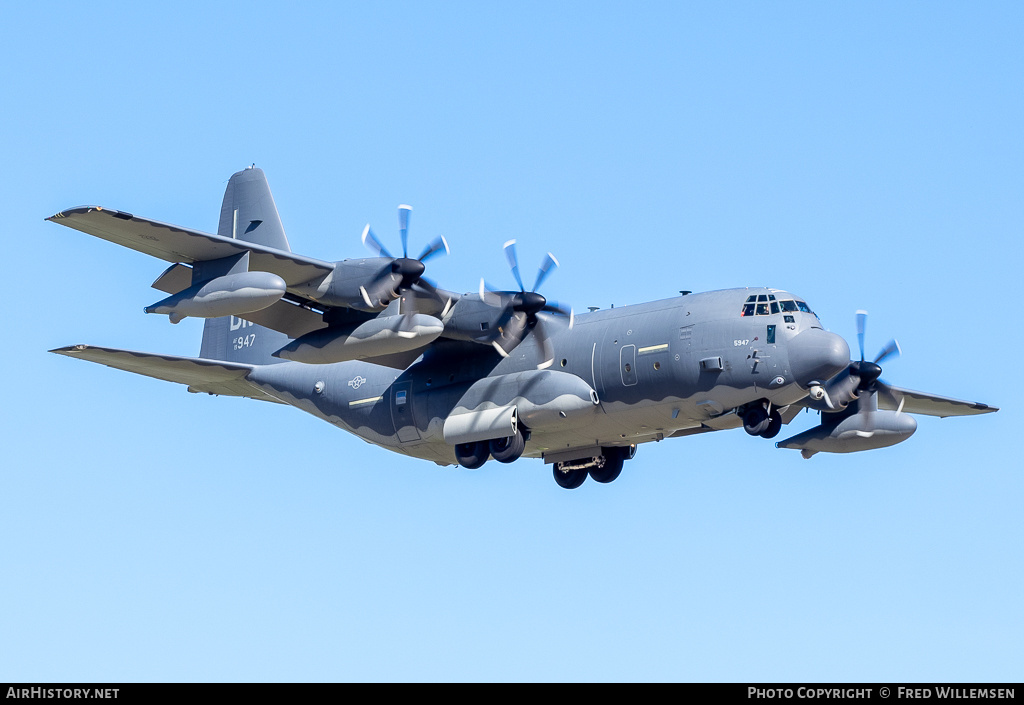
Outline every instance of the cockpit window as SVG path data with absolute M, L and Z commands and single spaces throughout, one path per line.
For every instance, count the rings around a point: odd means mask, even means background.
M 817 316 L 804 301 L 796 300 L 777 300 L 774 294 L 749 295 L 743 306 L 741 316 L 766 315 L 772 315 L 782 313 L 804 312 Z M 787 322 L 791 322 L 792 316 L 787 316 Z

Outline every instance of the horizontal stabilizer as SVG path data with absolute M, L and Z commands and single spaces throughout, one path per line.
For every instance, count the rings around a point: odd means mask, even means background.
M 249 383 L 246 377 L 253 367 L 249 365 L 194 358 L 154 354 L 84 345 L 75 345 L 49 351 L 59 354 L 82 359 L 153 378 L 187 385 L 190 391 L 229 396 L 237 396 L 281 403 L 276 399 L 266 394 Z
M 46 219 L 57 223 L 173 263 L 188 263 L 209 261 L 250 252 L 250 270 L 271 272 L 278 275 L 290 286 L 321 278 L 333 271 L 333 264 L 244 240 L 206 233 L 143 218 L 127 213 L 95 206 L 83 206 L 60 212 Z
M 1000 409 L 982 403 L 960 400 L 904 389 L 890 385 L 886 385 L 893 398 L 886 394 L 878 394 L 878 408 L 886 410 L 900 410 L 904 412 L 941 417 L 972 415 L 995 412 Z M 902 409 L 898 408 L 902 397 Z

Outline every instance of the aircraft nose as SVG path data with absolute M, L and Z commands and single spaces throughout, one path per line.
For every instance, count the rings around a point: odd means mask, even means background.
M 818 328 L 812 328 L 799 333 L 788 345 L 791 371 L 796 381 L 805 386 L 813 381 L 824 382 L 840 372 L 850 364 L 850 350 L 845 340 L 840 336 Z

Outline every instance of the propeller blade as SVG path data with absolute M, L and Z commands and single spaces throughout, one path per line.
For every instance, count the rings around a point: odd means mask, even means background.
M 515 312 L 498 327 L 499 336 L 492 341 L 492 345 L 503 357 L 507 357 L 516 346 L 521 342 L 527 331 L 528 322 L 528 318 L 526 314 L 521 312 Z
M 408 237 L 409 217 L 412 207 L 404 204 L 398 206 L 399 223 L 399 227 L 403 251 L 403 257 L 408 257 L 408 248 L 407 250 Z
M 562 304 L 556 301 L 548 301 L 541 310 L 541 311 L 571 318 L 573 317 L 573 310 L 571 306 L 567 304 Z
M 897 414 L 901 413 L 905 402 L 905 396 L 894 391 L 890 385 L 882 380 L 878 380 L 876 383 L 877 392 L 885 398 L 895 409 Z
M 442 236 L 438 236 L 428 244 L 418 258 L 419 261 L 424 262 L 434 256 L 442 252 L 445 254 L 450 254 L 450 250 L 446 239 Z
M 372 231 L 368 223 L 364 229 L 362 235 L 362 241 L 365 246 L 377 255 L 393 259 L 393 256 L 379 240 Z
M 536 315 L 537 327 L 544 324 L 544 334 L 551 337 L 563 330 L 567 330 L 572 328 L 574 320 L 571 309 L 568 314 L 543 311 Z
M 533 329 L 533 333 L 536 338 L 538 347 L 541 354 L 541 360 L 537 365 L 537 369 L 545 369 L 551 366 L 554 361 L 554 350 L 543 318 L 539 316 L 537 322 Z
M 419 287 L 431 296 L 438 297 L 437 285 L 430 279 L 421 275 L 414 284 L 414 288 Z
M 539 269 L 535 284 L 532 291 L 536 292 L 548 275 L 551 270 L 560 266 L 556 258 L 549 252 L 548 252 Z
M 894 355 L 899 356 L 902 352 L 898 342 L 894 339 L 892 339 L 884 346 L 875 359 L 875 363 L 877 364 Z
M 519 271 L 518 261 L 515 248 L 516 240 L 512 239 L 505 243 L 504 248 L 507 261 L 518 284 L 522 293 L 525 289 Z
M 488 305 L 494 307 L 505 307 L 505 293 L 492 287 L 481 278 L 478 292 L 482 301 Z
M 857 310 L 856 315 L 857 335 L 861 357 L 860 355 L 860 361 L 865 361 L 864 344 L 865 332 L 867 316 L 867 312 L 863 310 Z
M 413 316 L 418 313 L 417 300 L 415 296 L 410 296 L 409 293 L 404 293 L 400 298 L 400 310 L 402 317 L 402 321 L 400 322 L 398 336 L 405 338 L 412 338 L 416 335 L 413 329 Z

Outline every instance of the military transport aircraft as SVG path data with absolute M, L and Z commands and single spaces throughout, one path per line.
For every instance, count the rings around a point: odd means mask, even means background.
M 361 237 L 374 257 L 328 262 L 292 253 L 263 171 L 254 166 L 234 174 L 227 185 L 216 236 L 92 205 L 60 212 L 47 219 L 170 262 L 152 286 L 168 296 L 144 309 L 176 323 L 186 316 L 207 318 L 198 359 L 81 345 L 51 351 L 187 386 L 190 392 L 238 396 L 292 405 L 386 449 L 445 465 L 479 468 L 490 458 L 506 464 L 524 456 L 544 458 L 561 488 L 577 488 L 588 476 L 601 483 L 613 482 L 640 443 L 741 427 L 749 434 L 771 439 L 805 407 L 822 413 L 820 425 L 774 445 L 803 453 L 864 451 L 903 442 L 917 429 L 912 413 L 944 417 L 997 411 L 986 405 L 902 389 L 880 380 L 880 363 L 900 351 L 894 340 L 872 361 L 864 356 L 865 313 L 857 312 L 859 359 L 851 360 L 847 342 L 825 329 L 804 299 L 782 290 L 758 287 L 707 292 L 575 315 L 570 307 L 549 301 L 537 291 L 558 262 L 550 253 L 543 261 L 531 289 L 523 284 L 513 240 L 504 249 L 519 290 L 498 291 L 481 283 L 478 291 L 460 294 L 440 289 L 424 275 L 427 261 L 449 250 L 444 238 L 435 238 L 413 259 L 408 248 L 410 206 L 399 206 L 401 256 L 393 255 L 367 225 Z

